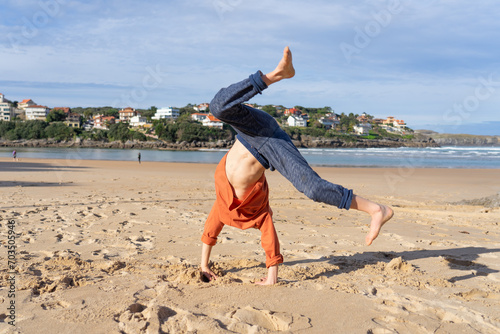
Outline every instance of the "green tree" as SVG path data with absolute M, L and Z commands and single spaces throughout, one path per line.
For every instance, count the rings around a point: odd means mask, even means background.
M 262 107 L 262 110 L 274 117 L 278 117 L 278 115 L 276 109 L 273 105 L 266 105 Z
M 120 141 L 124 142 L 130 139 L 131 138 L 129 130 L 129 125 L 126 123 L 115 123 L 117 124 L 112 124 L 109 128 L 108 134 L 108 138 L 112 141 Z
M 116 108 L 108 107 L 103 107 L 105 108 L 101 108 L 101 110 L 100 110 L 104 116 L 112 116 L 118 119 L 119 117 L 119 112 Z
M 54 122 L 50 124 L 45 128 L 45 135 L 47 138 L 51 138 L 57 140 L 68 140 L 72 139 L 75 134 L 75 133 L 74 129 L 61 122 Z
M 46 117 L 47 122 L 61 122 L 65 120 L 66 119 L 66 115 L 64 111 L 57 109 L 52 109 Z
M 147 141 L 147 138 L 145 134 L 141 132 L 137 131 L 132 131 L 131 129 L 132 135 L 132 139 L 138 141 Z

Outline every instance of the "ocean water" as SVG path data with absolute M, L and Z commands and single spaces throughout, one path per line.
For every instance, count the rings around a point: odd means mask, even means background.
M 436 148 L 377 148 L 355 149 L 338 149 L 318 148 L 298 149 L 309 163 L 314 166 L 349 167 L 378 167 L 435 168 L 500 168 L 500 147 L 453 147 L 449 146 Z M 2 147 L 0 151 L 0 157 L 12 157 L 12 151 L 16 149 L 19 158 L 56 159 L 79 160 L 77 159 L 90 160 L 136 161 L 138 153 L 141 152 L 141 161 L 203 163 L 218 163 L 228 150 L 173 151 L 125 149 L 62 148 L 8 148 Z

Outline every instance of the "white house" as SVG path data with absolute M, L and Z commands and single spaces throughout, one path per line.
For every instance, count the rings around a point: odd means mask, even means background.
M 170 119 L 174 120 L 178 118 L 180 116 L 179 109 L 170 107 L 166 108 L 162 108 L 158 109 L 157 110 L 155 114 L 152 118 L 157 120 L 162 119 Z
M 302 116 L 290 115 L 287 120 L 288 125 L 294 127 L 305 127 L 307 126 L 307 122 L 304 118 L 300 117 Z
M 33 105 L 26 107 L 25 111 L 26 115 L 26 120 L 46 120 L 46 117 L 50 111 L 49 107 L 38 105 Z
M 362 123 L 354 126 L 353 129 L 358 135 L 368 135 L 370 130 L 372 129 L 372 125 L 369 123 Z
M 191 113 L 191 118 L 196 121 L 201 122 L 202 122 L 206 119 L 209 114 L 207 113 L 193 113 L 192 115 Z
M 202 103 L 197 106 L 194 106 L 193 109 L 195 109 L 197 111 L 206 111 L 209 107 L 209 103 Z
M 130 126 L 134 127 L 138 127 L 145 126 L 147 123 L 147 117 L 144 117 L 139 114 L 137 114 L 137 115 L 130 118 L 129 121 Z
M 223 122 L 211 115 L 207 115 L 207 117 L 202 121 L 203 125 L 203 126 L 214 127 L 222 129 L 223 127 Z
M 0 93 L 0 120 L 6 121 L 10 121 L 13 118 L 14 114 L 14 109 L 12 106 L 10 101 L 6 99 L 2 93 Z

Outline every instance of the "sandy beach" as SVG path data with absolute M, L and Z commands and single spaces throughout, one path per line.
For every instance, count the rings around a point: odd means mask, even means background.
M 363 244 L 369 221 L 368 216 L 359 212 L 342 210 L 307 199 L 277 172 L 266 172 L 271 192 L 270 200 L 285 262 L 279 269 L 279 283 L 274 286 L 257 286 L 252 283 L 266 275 L 265 256 L 260 244 L 260 231 L 225 227 L 212 253 L 213 268 L 221 277 L 210 283 L 201 282 L 198 270 L 201 250 L 201 235 L 206 217 L 215 199 L 213 180 L 216 164 L 196 164 L 137 162 L 23 159 L 19 163 L 4 158 L 0 160 L 0 242 L 8 246 L 9 220 L 16 234 L 15 305 L 15 327 L 9 324 L 9 271 L 7 247 L 0 250 L 0 333 L 374 333 L 500 333 L 500 208 L 463 203 L 500 193 L 500 169 L 486 169 L 346 168 L 314 168 L 323 178 L 355 190 L 357 194 L 394 207 L 395 215 L 370 247 Z

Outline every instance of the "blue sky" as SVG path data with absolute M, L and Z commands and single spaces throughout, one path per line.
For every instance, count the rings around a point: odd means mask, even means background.
M 293 53 L 297 77 L 278 83 L 253 100 L 257 103 L 315 107 L 331 106 L 337 113 L 368 113 L 377 117 L 396 116 L 415 129 L 427 128 L 439 131 L 500 135 L 500 23 L 497 18 L 500 8 L 499 1 L 376 0 L 358 1 L 193 0 L 189 1 L 71 0 L 3 0 L 0 5 L 0 91 L 10 100 L 32 99 L 37 103 L 49 106 L 130 106 L 141 108 L 174 106 L 181 107 L 189 103 L 209 102 L 218 89 L 244 78 L 259 69 L 265 72 L 272 70 L 280 58 L 284 46 L 289 45 Z

